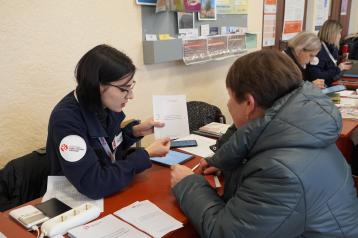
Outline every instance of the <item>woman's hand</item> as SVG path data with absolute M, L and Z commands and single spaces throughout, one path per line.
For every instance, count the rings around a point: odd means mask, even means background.
M 189 168 L 185 166 L 177 164 L 178 165 L 172 165 L 171 168 L 171 186 L 172 188 L 179 182 L 184 178 L 190 175 L 194 174 L 194 172 Z
M 325 87 L 325 80 L 323 79 L 317 79 L 311 82 L 319 88 L 322 89 L 326 88 Z
M 352 63 L 348 62 L 343 62 L 338 65 L 338 67 L 342 70 L 340 71 L 346 70 L 350 70 L 352 67 Z
M 159 139 L 153 142 L 152 144 L 145 148 L 145 149 L 148 153 L 150 157 L 162 157 L 166 155 L 169 151 L 170 147 L 170 138 L 168 137 L 166 138 Z
M 217 174 L 220 170 L 217 168 L 209 165 L 205 159 L 203 157 L 200 161 L 199 170 L 200 168 L 201 173 L 205 175 L 212 174 Z
M 153 118 L 150 118 L 137 125 L 133 126 L 133 135 L 136 137 L 145 136 L 153 133 L 154 131 L 154 127 L 159 127 L 157 128 L 164 127 L 164 123 L 158 122 L 153 120 Z

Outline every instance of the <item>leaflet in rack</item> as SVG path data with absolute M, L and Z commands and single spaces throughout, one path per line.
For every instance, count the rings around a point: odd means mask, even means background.
M 228 35 L 221 35 L 209 36 L 204 38 L 196 39 L 183 39 L 183 59 L 184 63 L 188 65 L 197 63 L 201 63 L 206 62 L 212 60 L 216 60 L 235 56 L 242 53 L 246 52 L 246 38 L 245 34 L 230 34 Z

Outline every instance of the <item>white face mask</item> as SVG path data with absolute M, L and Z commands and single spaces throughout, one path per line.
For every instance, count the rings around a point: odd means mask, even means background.
M 318 57 L 314 57 L 310 62 L 311 65 L 318 65 L 319 61 L 319 58 Z

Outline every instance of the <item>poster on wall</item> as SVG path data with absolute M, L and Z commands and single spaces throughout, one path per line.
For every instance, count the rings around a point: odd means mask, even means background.
M 348 0 L 342 0 L 341 3 L 341 10 L 340 15 L 347 15 L 348 4 Z
M 157 1 L 158 0 L 136 0 L 136 3 L 139 5 L 151 5 L 155 6 Z
M 198 19 L 201 20 L 216 20 L 216 0 L 201 0 L 201 9 L 199 13 L 198 14 Z
M 248 0 L 216 0 L 217 15 L 218 14 L 247 14 L 248 4 Z
M 282 40 L 288 40 L 295 36 L 297 34 L 302 31 L 303 27 L 303 23 L 305 6 L 305 0 L 287 0 L 285 1 L 284 22 L 283 29 Z
M 316 0 L 316 13 L 315 22 L 314 27 L 315 25 L 315 31 L 319 31 L 324 22 L 328 19 L 329 15 L 330 5 L 330 0 Z
M 277 4 L 277 0 L 265 0 L 264 3 L 264 9 L 263 30 L 263 47 L 271 46 L 275 45 L 276 24 L 276 18 Z
M 199 12 L 201 8 L 201 4 L 200 0 L 184 0 L 184 4 L 185 12 Z

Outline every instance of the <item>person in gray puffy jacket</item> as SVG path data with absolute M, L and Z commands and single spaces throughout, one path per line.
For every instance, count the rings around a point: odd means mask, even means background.
M 335 144 L 341 129 L 342 121 L 340 113 L 327 96 L 323 95 L 319 89 L 309 82 L 303 82 L 301 73 L 293 61 L 285 54 L 272 50 L 261 50 L 239 58 L 231 67 L 227 76 L 226 83 L 229 95 L 228 108 L 237 130 L 212 158 L 201 160 L 201 167 L 203 172 L 222 170 L 224 175 L 224 193 L 221 197 L 210 186 L 202 175 L 195 174 L 187 167 L 180 165 L 172 166 L 171 178 L 172 190 L 182 210 L 202 237 L 229 238 L 233 237 L 252 238 L 270 237 L 275 238 L 326 238 L 335 237 L 358 238 L 358 201 L 349 166 Z

